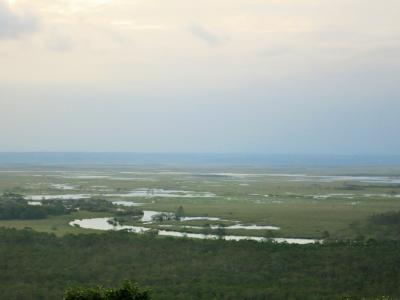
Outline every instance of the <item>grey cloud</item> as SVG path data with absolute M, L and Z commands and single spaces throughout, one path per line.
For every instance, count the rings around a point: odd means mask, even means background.
M 24 12 L 19 13 L 12 10 L 8 3 L 2 0 L 0 0 L 0 39 L 4 39 L 17 38 L 23 35 L 35 32 L 38 28 L 38 17 L 32 13 Z
M 215 46 L 220 45 L 223 41 L 222 39 L 199 24 L 192 24 L 188 29 L 194 36 L 200 39 L 206 43 L 210 46 Z

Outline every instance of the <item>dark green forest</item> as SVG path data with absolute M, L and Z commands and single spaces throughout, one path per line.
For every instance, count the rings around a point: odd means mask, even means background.
M 65 290 L 75 286 L 94 286 L 101 285 L 107 287 L 117 286 L 125 280 L 132 280 L 145 289 L 151 289 L 152 299 L 375 299 L 385 296 L 395 299 L 400 293 L 400 243 L 395 241 L 342 242 L 338 243 L 299 245 L 260 243 L 250 241 L 234 242 L 166 238 L 132 234 L 124 232 L 109 232 L 98 234 L 66 235 L 62 237 L 26 230 L 0 229 L 0 281 L 1 299 L 61 299 Z
M 59 202 L 51 201 L 53 202 L 48 201 L 40 206 L 35 206 L 29 205 L 22 195 L 13 193 L 5 193 L 2 195 L 0 195 L 0 220 L 21 220 L 44 219 L 51 215 L 61 215 L 70 213 L 70 209 L 66 208 L 66 206 Z
M 64 215 L 79 210 L 83 210 L 93 212 L 107 212 L 122 217 L 137 217 L 143 215 L 143 211 L 137 209 L 133 207 L 118 208 L 109 201 L 106 200 L 99 197 L 92 197 L 88 199 L 66 200 L 58 199 L 57 201 L 51 200 L 41 200 L 39 206 L 33 205 L 29 205 L 29 201 L 26 200 L 23 195 L 14 193 L 5 193 L 0 196 L 0 220 L 26 220 L 45 219 L 51 216 Z

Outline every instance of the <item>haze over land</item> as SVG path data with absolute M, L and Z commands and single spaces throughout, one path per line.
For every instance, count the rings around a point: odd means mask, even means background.
M 399 67 L 400 2 L 391 0 L 383 1 L 268 0 L 210 1 L 143 1 L 121 0 L 98 1 L 80 0 L 0 0 L 0 150 L 5 151 L 121 151 L 144 152 L 213 152 L 380 154 L 398 154 L 400 150 L 398 135 L 400 106 L 398 85 Z
M 0 0 L 0 299 L 144 299 L 164 300 L 217 299 L 327 299 L 400 299 L 400 129 L 400 0 L 394 0 L 88 0 Z

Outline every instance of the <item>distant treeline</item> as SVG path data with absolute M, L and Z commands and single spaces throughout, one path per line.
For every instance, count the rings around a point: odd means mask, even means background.
M 369 220 L 371 223 L 379 225 L 395 225 L 400 226 L 400 215 L 400 211 L 397 211 L 393 212 L 388 212 L 380 214 L 376 214 L 370 217 Z M 400 232 L 400 227 L 399 228 L 399 234 Z
M 0 220 L 23 220 L 44 219 L 50 216 L 54 216 L 68 214 L 77 210 L 84 210 L 94 212 L 109 212 L 115 215 L 137 217 L 143 215 L 143 211 L 133 207 L 117 207 L 107 200 L 97 197 L 93 197 L 88 199 L 70 200 L 57 199 L 53 200 L 44 200 L 40 201 L 39 205 L 30 205 L 23 195 L 12 193 L 5 193 L 0 196 Z
M 364 220 L 361 220 L 350 224 L 348 228 L 344 230 L 339 231 L 332 235 L 329 239 L 334 241 L 338 239 L 349 238 L 359 241 L 364 241 L 372 239 L 378 241 L 390 241 L 388 240 L 396 241 L 400 241 L 400 211 L 389 211 L 391 212 L 386 212 L 372 215 Z
M 294 245 L 252 242 L 248 241 L 236 242 L 181 239 L 154 237 L 123 232 L 108 232 L 100 234 L 67 235 L 62 237 L 26 230 L 0 229 L 0 283 L 1 299 L 61 299 L 64 292 L 68 287 L 79 286 L 94 286 L 116 287 L 126 279 L 138 282 L 143 288 L 150 288 L 154 299 L 298 299 L 396 299 L 400 294 L 400 243 L 395 241 L 379 242 L 372 241 L 331 243 L 324 245 Z
M 47 204 L 40 206 L 29 205 L 28 203 L 22 195 L 11 193 L 6 193 L 0 196 L 0 220 L 20 220 L 39 219 L 43 219 L 48 217 L 48 215 L 61 215 L 66 214 L 70 212 L 62 203 L 56 201 L 47 203 Z

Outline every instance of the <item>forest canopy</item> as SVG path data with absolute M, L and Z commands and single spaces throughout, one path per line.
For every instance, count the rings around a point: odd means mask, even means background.
M 154 299 L 172 299 L 176 300 L 191 299 L 365 299 L 379 299 L 384 296 L 396 298 L 400 293 L 399 279 L 400 243 L 395 241 L 344 242 L 323 244 L 297 245 L 253 242 L 249 241 L 198 240 L 155 237 L 122 232 L 109 232 L 98 234 L 67 235 L 60 237 L 45 233 L 39 233 L 32 230 L 0 229 L 0 288 L 3 298 L 8 300 L 25 299 L 25 295 L 31 295 L 31 299 L 61 299 L 66 288 L 77 286 L 116 286 L 128 279 L 150 288 Z

